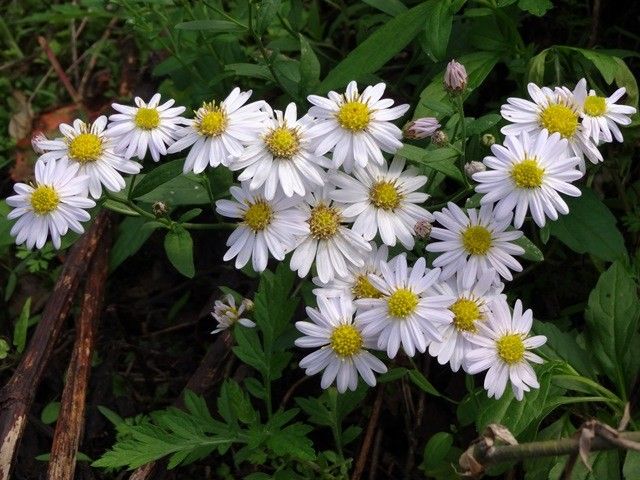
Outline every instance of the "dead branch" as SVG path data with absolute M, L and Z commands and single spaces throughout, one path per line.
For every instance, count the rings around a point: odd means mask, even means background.
M 352 480 L 360 480 L 367 464 L 370 464 L 369 455 L 380 415 L 383 398 L 383 393 L 384 389 L 383 385 L 379 385 L 371 416 L 365 434 L 352 477 Z
M 83 274 L 93 258 L 105 229 L 110 221 L 108 213 L 102 211 L 97 217 L 87 233 L 80 238 L 70 251 L 62 270 L 40 320 L 30 341 L 29 345 L 13 375 L 0 392 L 0 480 L 9 480 L 13 461 L 26 424 L 27 416 L 42 375 L 70 308 Z
M 42 36 L 38 36 L 38 42 L 44 51 L 57 75 L 60 80 L 74 102 L 75 103 L 79 104 L 82 99 L 71 83 L 71 82 L 61 66 L 55 54 L 48 45 L 46 38 Z
M 52 480 L 74 478 L 77 453 L 84 427 L 87 389 L 91 370 L 91 363 L 99 321 L 101 314 L 108 271 L 108 254 L 110 243 L 111 231 L 107 228 L 102 238 L 102 248 L 89 268 L 82 299 L 81 310 L 76 321 L 76 338 L 71 359 L 67 373 L 66 382 L 61 401 L 61 408 L 56 425 L 48 469 L 48 479 Z

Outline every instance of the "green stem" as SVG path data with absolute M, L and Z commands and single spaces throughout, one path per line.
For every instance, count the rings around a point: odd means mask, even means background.
M 183 223 L 181 224 L 185 229 L 196 230 L 231 230 L 235 229 L 238 225 L 231 223 L 204 224 L 192 223 Z
M 474 190 L 467 185 L 467 187 L 456 194 L 446 202 L 438 203 L 439 204 L 430 205 L 429 208 L 431 211 L 440 209 L 446 206 L 450 202 L 456 203 L 459 200 L 463 198 Z
M 127 200 L 131 201 L 133 191 L 135 183 L 137 178 L 137 174 L 134 174 L 131 178 L 131 179 L 127 193 Z
M 464 167 L 467 162 L 466 154 L 467 132 L 463 102 L 462 95 L 456 95 L 455 99 L 461 128 L 461 155 L 460 168 L 463 175 L 464 182 L 467 187 L 469 186 L 469 181 L 464 171 Z
M 4 36 L 6 41 L 12 49 L 20 59 L 24 58 L 24 54 L 15 40 L 5 21 L 3 16 L 0 14 L 0 33 Z
M 272 63 L 267 51 L 265 47 L 260 34 L 254 30 L 253 21 L 253 5 L 251 0 L 248 0 L 249 15 L 248 16 L 249 25 L 249 29 L 257 45 L 262 57 L 272 76 L 274 80 L 280 87 L 283 91 L 287 91 L 279 81 Z

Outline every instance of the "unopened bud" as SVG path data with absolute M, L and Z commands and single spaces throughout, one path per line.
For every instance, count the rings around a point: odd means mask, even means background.
M 496 141 L 496 140 L 493 134 L 488 133 L 483 135 L 482 134 L 481 140 L 484 145 L 488 147 L 492 146 Z
M 250 312 L 254 309 L 254 302 L 251 300 L 247 298 L 244 298 L 242 301 L 241 305 L 244 306 L 245 311 Z
M 37 132 L 31 139 L 32 149 L 38 154 L 42 154 L 46 152 L 42 146 L 42 142 L 46 141 L 48 140 L 46 136 L 41 132 Z
M 403 132 L 405 138 L 412 139 L 423 139 L 432 136 L 441 126 L 437 119 L 433 117 L 424 117 L 410 122 L 406 125 Z
M 442 130 L 438 130 L 432 135 L 431 139 L 432 143 L 437 146 L 441 147 L 445 146 L 449 143 L 449 139 L 447 133 Z
M 477 161 L 472 161 L 466 164 L 465 163 L 464 170 L 466 175 L 470 178 L 472 178 L 475 173 L 482 172 L 486 170 L 486 166 L 481 162 Z
M 417 222 L 414 227 L 414 231 L 418 237 L 425 240 L 429 238 L 432 230 L 432 224 L 426 220 L 422 219 Z
M 153 203 L 152 208 L 153 212 L 156 217 L 160 217 L 166 215 L 168 212 L 168 208 L 167 204 L 161 201 L 156 201 L 158 202 Z
M 451 60 L 447 65 L 444 76 L 444 86 L 449 92 L 456 93 L 460 93 L 466 89 L 468 77 L 464 66 L 455 60 Z

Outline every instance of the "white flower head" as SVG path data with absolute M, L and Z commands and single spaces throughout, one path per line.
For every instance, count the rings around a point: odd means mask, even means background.
M 214 306 L 214 311 L 210 313 L 217 321 L 217 328 L 210 332 L 213 334 L 218 333 L 229 328 L 237 323 L 245 327 L 252 328 L 256 325 L 253 321 L 242 317 L 242 315 L 245 311 L 246 307 L 244 300 L 237 308 L 234 297 L 230 294 L 226 294 L 222 300 L 216 300 Z
M 618 125 L 628 126 L 631 122 L 629 116 L 636 113 L 636 109 L 632 106 L 615 104 L 627 91 L 624 87 L 618 89 L 609 97 L 598 96 L 594 90 L 590 90 L 587 95 L 586 80 L 581 78 L 576 87 L 576 102 L 582 106 L 580 115 L 582 119 L 582 124 L 588 135 L 590 135 L 596 145 L 601 141 L 606 142 L 612 142 L 614 137 L 619 142 L 623 142 L 623 137 Z
M 509 215 L 515 210 L 514 227 L 521 228 L 526 214 L 530 209 L 534 222 L 540 227 L 544 226 L 547 217 L 553 220 L 558 220 L 558 214 L 567 214 L 570 210 L 560 193 L 575 197 L 581 196 L 580 189 L 570 184 L 582 177 L 582 173 L 576 169 L 580 159 L 567 156 L 567 142 L 558 132 L 549 136 L 547 130 L 543 130 L 533 139 L 524 131 L 518 136 L 506 136 L 504 146 L 495 144 L 491 148 L 493 155 L 485 157 L 484 163 L 490 170 L 474 174 L 473 179 L 478 182 L 475 191 L 486 194 L 481 198 L 481 205 L 497 202 L 494 208 L 494 214 L 499 218 Z
M 480 322 L 477 326 L 477 333 L 468 335 L 468 340 L 471 345 L 466 357 L 466 371 L 473 375 L 488 369 L 484 382 L 484 387 L 487 391 L 489 397 L 501 398 L 506 388 L 507 382 L 511 381 L 513 391 L 517 400 L 522 400 L 524 393 L 533 388 L 539 388 L 537 377 L 529 362 L 538 363 L 544 363 L 540 357 L 528 350 L 539 347 L 546 342 L 546 337 L 541 335 L 529 336 L 532 325 L 532 313 L 530 309 L 523 312 L 522 302 L 517 299 L 512 313 L 505 299 L 499 299 L 492 302 L 490 306 L 491 313 L 487 322 Z
M 303 196 L 309 191 L 324 184 L 324 171 L 322 167 L 328 168 L 332 165 L 329 159 L 315 154 L 310 147 L 307 131 L 313 120 L 307 116 L 297 119 L 297 108 L 295 103 L 290 103 L 283 112 L 278 110 L 272 111 L 270 106 L 264 104 L 270 116 L 264 124 L 262 134 L 249 144 L 243 155 L 229 165 L 231 170 L 244 170 L 237 178 L 241 181 L 250 181 L 250 189 L 256 189 L 264 185 L 265 197 L 268 199 L 273 198 L 278 187 L 288 198 L 296 194 Z
M 455 274 L 462 276 L 462 284 L 468 288 L 488 270 L 493 269 L 506 280 L 512 280 L 511 270 L 520 272 L 523 266 L 511 255 L 522 255 L 525 249 L 513 243 L 524 234 L 520 231 L 507 231 L 513 217 L 512 213 L 500 219 L 495 218 L 492 205 L 482 205 L 480 209 L 468 209 L 467 213 L 450 201 L 443 211 L 434 213 L 436 221 L 446 228 L 432 228 L 431 238 L 440 241 L 429 243 L 425 249 L 430 252 L 444 252 L 433 261 L 434 267 L 442 267 L 441 280 L 447 280 Z
M 296 346 L 306 348 L 318 348 L 300 361 L 300 367 L 305 369 L 306 375 L 314 375 L 322 371 L 321 387 L 325 389 L 335 382 L 339 392 L 343 394 L 347 389 L 356 390 L 359 376 L 370 386 L 376 386 L 376 379 L 374 373 L 385 373 L 387 369 L 383 362 L 366 350 L 375 347 L 375 339 L 370 335 L 365 334 L 358 322 L 353 320 L 354 306 L 348 298 L 340 297 L 327 298 L 320 296 L 318 300 L 318 309 L 307 307 L 306 311 L 311 322 L 303 321 L 296 322 L 296 328 L 305 335 L 295 341 Z
M 227 261 L 235 257 L 235 265 L 238 269 L 243 267 L 251 258 L 254 271 L 261 272 L 267 267 L 269 253 L 277 260 L 283 260 L 287 252 L 291 250 L 299 237 L 309 233 L 305 215 L 296 206 L 302 200 L 296 197 L 288 198 L 280 193 L 270 200 L 266 199 L 261 191 L 251 191 L 245 181 L 240 187 L 232 185 L 230 192 L 235 201 L 224 199 L 216 201 L 216 212 L 227 217 L 242 219 L 225 244 L 229 247 L 222 260 Z
M 335 277 L 344 277 L 349 274 L 348 265 L 351 264 L 357 267 L 365 266 L 363 258 L 372 248 L 362 237 L 343 224 L 345 220 L 340 206 L 330 200 L 330 187 L 326 185 L 321 190 L 307 194 L 304 203 L 299 206 L 304 214 L 305 224 L 308 228 L 308 233 L 303 237 L 293 253 L 290 264 L 291 269 L 297 272 L 301 278 L 308 274 L 315 259 L 316 270 L 321 283 L 327 283 Z
M 442 339 L 438 341 L 432 341 L 429 345 L 429 354 L 437 358 L 438 362 L 442 365 L 449 363 L 453 372 L 457 372 L 464 364 L 465 356 L 471 345 L 467 338 L 467 334 L 477 332 L 479 322 L 487 321 L 490 314 L 489 304 L 500 295 L 504 286 L 502 283 L 495 283 L 496 275 L 494 271 L 487 271 L 478 281 L 468 288 L 462 284 L 462 277 L 456 275 L 445 282 L 441 282 L 433 286 L 436 292 L 453 297 L 455 301 L 447 307 L 454 315 L 451 323 L 443 327 L 441 331 Z
M 39 159 L 45 162 L 54 161 L 65 158 L 79 165 L 78 174 L 88 176 L 89 192 L 93 198 L 100 198 L 103 185 L 108 191 L 117 192 L 125 188 L 125 182 L 121 173 L 138 174 L 142 166 L 134 161 L 126 159 L 114 152 L 113 140 L 105 130 L 107 123 L 107 116 L 100 116 L 91 124 L 87 124 L 77 118 L 73 123 L 73 127 L 67 124 L 60 124 L 59 128 L 64 137 L 51 140 L 39 140 L 39 147 L 46 152 Z
M 343 296 L 354 300 L 362 298 L 379 298 L 382 294 L 372 286 L 367 275 L 372 274 L 381 275 L 380 266 L 381 262 L 387 262 L 388 254 L 388 248 L 385 244 L 378 248 L 374 242 L 370 242 L 372 250 L 363 256 L 364 265 L 359 266 L 351 264 L 347 266 L 348 274 L 343 277 L 336 277 L 327 283 L 322 283 L 318 277 L 313 277 L 313 283 L 321 288 L 313 289 L 313 293 L 317 296 L 321 295 L 327 297 Z
M 135 97 L 134 101 L 136 106 L 130 106 L 113 103 L 112 108 L 118 112 L 120 112 L 109 116 L 110 123 L 107 129 L 107 134 L 115 139 L 115 151 L 124 154 L 124 158 L 129 159 L 135 156 L 142 161 L 148 150 L 156 163 L 161 157 L 167 154 L 167 146 L 173 143 L 176 137 L 176 129 L 189 121 L 179 116 L 185 111 L 185 107 L 180 106 L 171 108 L 176 101 L 172 99 L 160 104 L 161 95 L 157 92 L 148 102 L 144 102 L 141 97 Z
M 386 351 L 389 358 L 395 358 L 401 345 L 407 356 L 413 357 L 416 352 L 425 352 L 429 341 L 438 341 L 442 339 L 440 329 L 451 322 L 454 316 L 448 308 L 454 300 L 452 296 L 438 294 L 430 289 L 438 280 L 440 269 L 427 270 L 425 258 L 419 258 L 412 268 L 408 268 L 405 254 L 401 254 L 390 262 L 381 262 L 381 276 L 370 274 L 369 279 L 372 285 L 383 295 L 379 298 L 363 298 L 355 301 L 359 311 L 355 320 L 361 323 L 365 334 L 377 335 L 377 347 Z
M 428 194 L 416 191 L 427 183 L 427 176 L 418 175 L 414 167 L 403 170 L 405 163 L 404 159 L 396 157 L 387 169 L 386 163 L 382 166 L 370 165 L 365 169 L 356 168 L 351 176 L 341 172 L 334 172 L 330 177 L 330 181 L 341 189 L 331 192 L 331 198 L 348 206 L 343 211 L 345 218 L 354 222 L 353 229 L 367 240 L 371 240 L 379 233 L 383 242 L 390 246 L 396 246 L 396 238 L 406 249 L 412 249 L 415 243 L 414 228 L 417 222 L 423 220 L 433 222 L 433 215 L 418 205 L 423 203 L 428 199 Z
M 547 87 L 539 87 L 533 83 L 528 83 L 528 91 L 532 101 L 519 98 L 507 98 L 507 104 L 502 106 L 501 113 L 504 118 L 513 123 L 502 128 L 501 132 L 506 135 L 516 135 L 524 131 L 534 136 L 545 129 L 551 134 L 558 133 L 568 141 L 568 146 L 573 154 L 580 159 L 580 168 L 584 171 L 584 155 L 593 163 L 603 162 L 603 158 L 596 145 L 591 139 L 586 129 L 579 121 L 582 107 L 576 100 L 576 90 L 572 91 L 564 87 L 557 87 L 553 90 Z
M 310 94 L 308 101 L 313 104 L 308 113 L 316 119 L 316 124 L 309 131 L 309 136 L 315 138 L 317 156 L 333 150 L 334 169 L 343 166 L 346 172 L 351 172 L 355 165 L 364 167 L 371 161 L 380 165 L 384 163 L 382 151 L 393 154 L 402 146 L 402 131 L 390 121 L 402 117 L 410 107 L 406 104 L 392 107 L 394 100 L 381 98 L 387 85 L 383 83 L 366 87 L 360 95 L 356 81 L 350 81 L 343 95 L 334 91 L 328 92 L 328 98 Z
M 176 131 L 178 140 L 167 149 L 168 154 L 175 153 L 191 146 L 184 165 L 184 172 L 202 173 L 208 166 L 215 167 L 221 164 L 228 166 L 244 152 L 245 145 L 255 140 L 262 129 L 262 125 L 267 115 L 262 109 L 265 102 L 259 101 L 246 104 L 252 93 L 251 91 L 242 92 L 239 88 L 235 88 L 221 103 L 205 102 L 195 113 L 195 118 L 189 120 L 189 125 Z
M 86 210 L 96 206 L 95 202 L 87 197 L 88 176 L 79 174 L 80 164 L 70 163 L 65 157 L 60 160 L 47 162 L 37 161 L 35 167 L 35 186 L 19 183 L 14 185 L 15 195 L 8 197 L 5 202 L 14 209 L 7 215 L 10 220 L 17 219 L 10 232 L 15 237 L 18 245 L 25 243 L 28 249 L 43 247 L 49 234 L 55 249 L 60 248 L 62 238 L 70 229 L 77 233 L 85 232 L 80 222 L 87 222 L 91 217 Z

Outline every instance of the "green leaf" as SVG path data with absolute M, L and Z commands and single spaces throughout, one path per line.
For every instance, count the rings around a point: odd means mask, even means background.
M 640 469 L 640 452 L 629 450 L 626 453 L 625 459 L 623 467 L 623 475 L 625 480 L 637 480 Z
M 578 52 L 593 64 L 596 69 L 601 73 L 607 84 L 611 84 L 614 80 L 618 64 L 615 57 L 604 53 L 589 49 L 571 48 Z
M 500 114 L 488 114 L 476 119 L 467 120 L 467 124 L 466 128 L 468 136 L 474 135 L 478 135 L 488 130 L 500 122 L 502 118 Z
M 303 96 L 312 91 L 318 84 L 320 75 L 320 64 L 316 55 L 308 41 L 307 41 L 302 34 L 299 35 L 300 41 L 300 94 Z
M 5 359 L 7 356 L 11 348 L 9 344 L 5 339 L 0 338 L 0 360 Z
M 409 44 L 424 26 L 424 22 L 432 7 L 431 3 L 425 2 L 397 16 L 379 28 L 364 41 L 348 54 L 346 58 L 330 71 L 318 88 L 320 94 L 332 89 L 344 87 L 349 81 L 360 78 L 364 75 L 375 72 L 384 65 Z
M 449 177 L 453 178 L 459 182 L 464 184 L 464 177 L 455 163 L 459 155 L 455 149 L 448 147 L 444 147 L 435 149 L 427 150 L 411 145 L 404 145 L 396 154 L 399 156 L 420 164 L 430 169 L 440 172 Z
M 530 60 L 528 74 L 528 82 L 532 82 L 539 85 L 544 83 L 544 75 L 546 64 L 547 55 L 552 49 L 545 49 L 538 54 Z
M 177 24 L 173 27 L 177 30 L 196 31 L 206 31 L 209 33 L 222 33 L 241 32 L 246 29 L 235 23 L 224 20 L 195 20 L 193 21 L 182 22 Z
M 312 429 L 310 426 L 299 423 L 295 423 L 286 427 L 282 430 L 273 432 L 273 434 L 267 438 L 267 445 L 277 456 L 290 456 L 305 461 L 312 461 L 316 457 L 311 440 L 306 436 Z
M 159 165 L 143 177 L 134 187 L 132 195 L 133 198 L 138 198 L 152 191 L 161 185 L 182 174 L 184 161 L 183 159 L 177 159 Z
M 264 65 L 251 64 L 247 63 L 235 63 L 231 64 L 227 64 L 224 70 L 232 72 L 237 76 L 247 77 L 252 78 L 258 78 L 268 80 L 273 80 L 273 77 L 268 67 Z
M 590 354 L 576 342 L 576 332 L 564 332 L 550 322 L 543 322 L 535 320 L 533 326 L 533 331 L 538 335 L 543 335 L 547 337 L 547 343 L 538 349 L 547 358 L 564 360 L 573 367 L 576 371 L 582 375 L 593 379 L 595 375 L 595 369 Z
M 210 200 L 205 187 L 203 186 L 201 177 L 191 173 L 180 175 L 162 184 L 156 188 L 138 198 L 139 201 L 151 204 L 157 201 L 161 201 L 172 207 L 184 205 L 193 205 L 210 204 Z M 218 175 L 218 170 L 225 170 L 227 175 L 231 173 L 228 169 L 223 167 L 209 170 L 208 175 Z
M 164 243 L 165 251 L 169 260 L 176 269 L 182 274 L 187 277 L 192 278 L 195 273 L 195 269 L 193 257 L 193 242 L 190 233 L 179 224 L 171 230 L 167 232 Z
M 627 252 L 622 235 L 616 226 L 616 219 L 606 206 L 601 202 L 593 191 L 589 189 L 582 189 L 582 196 L 578 198 L 568 197 L 565 200 L 570 209 L 569 214 L 562 216 L 556 221 L 549 224 L 551 234 L 577 253 L 587 253 L 607 261 L 627 258 Z
M 113 271 L 123 262 L 128 258 L 136 253 L 144 244 L 153 232 L 160 225 L 152 225 L 147 228 L 148 220 L 143 217 L 127 217 L 122 221 L 118 227 L 116 240 L 110 251 L 109 262 L 109 270 Z
M 451 0 L 432 0 L 429 2 L 431 6 L 431 11 L 427 18 L 427 23 L 425 31 L 426 37 L 426 45 L 429 52 L 435 60 L 443 60 L 445 57 L 451 31 L 453 20 L 453 12 L 451 8 Z
M 407 11 L 407 7 L 399 0 L 363 0 L 363 2 L 393 17 Z
M 422 390 L 425 392 L 438 397 L 442 395 L 438 391 L 427 379 L 422 373 L 415 369 L 413 369 L 408 371 L 408 375 L 411 381 Z
M 118 201 L 110 199 L 106 199 L 101 202 L 103 207 L 113 211 L 124 215 L 136 217 L 141 215 L 139 213 L 130 207 Z
M 22 353 L 24 349 L 26 344 L 27 332 L 29 324 L 30 313 L 31 303 L 31 297 L 28 297 L 24 304 L 20 314 L 17 322 L 14 328 L 13 337 L 13 344 L 18 352 L 18 353 Z
M 256 2 L 257 7 L 256 18 L 254 29 L 256 33 L 260 35 L 263 34 L 275 19 L 281 6 L 281 0 L 261 0 L 260 2 Z
M 553 3 L 549 0 L 519 0 L 518 7 L 522 10 L 530 13 L 536 16 L 540 17 L 546 14 L 547 11 L 553 8 Z
M 57 420 L 59 414 L 60 408 L 60 402 L 54 401 L 48 403 L 43 409 L 40 416 L 42 422 L 47 425 L 52 424 Z
M 610 268 L 601 275 L 594 289 L 589 296 L 588 304 L 585 314 L 587 325 L 587 338 L 592 347 L 590 350 L 602 367 L 605 374 L 615 381 L 623 397 L 631 381 L 632 369 L 627 368 L 628 362 L 629 348 L 637 330 L 640 313 L 640 300 L 638 296 L 636 283 L 630 274 L 620 262 L 615 262 Z
M 453 446 L 453 436 L 447 432 L 437 432 L 428 441 L 424 449 L 424 460 L 421 466 L 422 469 L 424 469 L 426 474 L 430 476 L 429 473 L 444 466 L 451 468 L 447 457 Z M 449 474 L 454 473 L 449 470 Z
M 536 245 L 530 240 L 525 236 L 523 236 L 518 239 L 512 242 L 513 243 L 520 246 L 524 249 L 524 253 L 521 257 L 527 260 L 536 262 L 540 262 L 544 260 L 544 255 Z
M 625 62 L 625 61 L 620 58 L 614 58 L 617 64 L 617 68 L 614 74 L 614 78 L 618 86 L 626 88 L 627 98 L 626 103 L 637 108 L 639 99 L 639 91 L 637 81 L 635 77 Z

